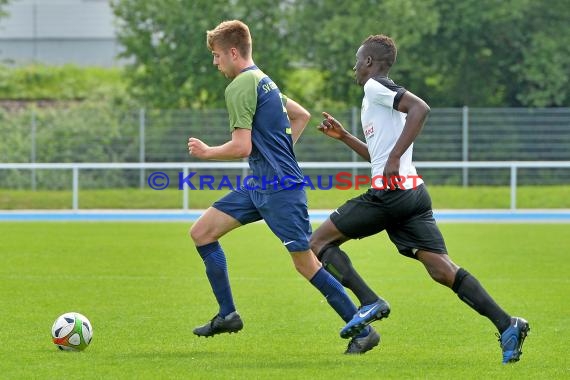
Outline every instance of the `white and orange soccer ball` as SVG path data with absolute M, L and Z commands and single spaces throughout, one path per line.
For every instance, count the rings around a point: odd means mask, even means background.
M 90 344 L 93 334 L 93 329 L 89 320 L 82 314 L 74 312 L 68 312 L 58 317 L 55 321 L 52 327 L 52 338 L 53 342 L 60 350 L 71 351 L 82 351 Z

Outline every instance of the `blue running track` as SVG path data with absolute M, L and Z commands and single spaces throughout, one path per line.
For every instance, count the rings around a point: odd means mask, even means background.
M 203 210 L 190 210 L 186 211 L 176 210 L 93 210 L 67 211 L 51 211 L 27 210 L 25 211 L 0 211 L 0 222 L 31 221 L 151 221 L 178 222 L 193 222 L 202 214 Z M 570 223 L 570 210 L 518 210 L 514 211 L 506 210 L 434 210 L 437 222 L 475 223 Z M 327 218 L 331 211 L 325 210 L 314 210 L 309 213 L 312 222 L 321 222 Z

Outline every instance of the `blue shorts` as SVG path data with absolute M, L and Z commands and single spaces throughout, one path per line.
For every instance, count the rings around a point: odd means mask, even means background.
M 250 190 L 242 187 L 231 192 L 213 204 L 214 208 L 234 218 L 244 225 L 263 219 L 272 231 L 282 242 L 289 252 L 305 251 L 309 249 L 309 241 L 312 231 L 309 219 L 306 194 L 304 188 L 298 189 L 284 189 L 276 192 L 264 193 L 254 190 Z

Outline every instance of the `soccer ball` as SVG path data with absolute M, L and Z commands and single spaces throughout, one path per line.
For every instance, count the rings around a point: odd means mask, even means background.
M 84 315 L 74 312 L 70 312 L 62 315 L 57 318 L 52 327 L 52 338 L 53 342 L 60 350 L 71 351 L 82 351 L 88 346 L 92 339 L 93 331 L 90 321 Z

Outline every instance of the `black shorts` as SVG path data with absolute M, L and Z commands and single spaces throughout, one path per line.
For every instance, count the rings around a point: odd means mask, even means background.
M 443 254 L 447 253 L 445 242 L 433 216 L 431 199 L 424 184 L 413 189 L 405 190 L 382 190 L 370 189 L 365 193 L 348 201 L 330 215 L 330 219 L 340 232 L 347 237 L 354 239 L 359 239 L 376 234 L 386 229 L 390 239 L 394 243 L 401 254 L 414 258 L 417 250 L 423 250 Z

